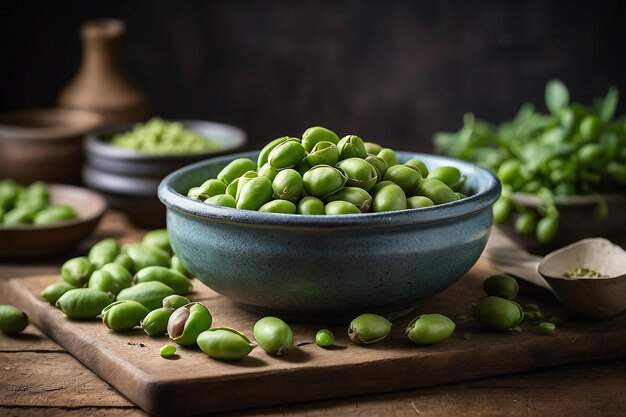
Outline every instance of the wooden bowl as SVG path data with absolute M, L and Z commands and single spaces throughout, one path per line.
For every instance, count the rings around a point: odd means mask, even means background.
M 82 142 L 85 134 L 101 125 L 102 118 L 95 113 L 79 110 L 49 108 L 45 109 L 26 109 L 0 115 L 0 178 L 10 178 L 22 183 L 30 183 L 35 181 L 80 183 L 81 169 L 83 162 Z
M 49 225 L 41 226 L 26 225 L 10 227 L 4 227 L 0 225 L 0 259 L 26 259 L 31 260 L 36 259 L 49 258 L 72 250 L 86 237 L 94 230 L 107 208 L 106 200 L 99 194 L 90 190 L 70 185 L 48 184 L 52 203 L 72 206 L 78 214 L 78 218 Z
M 601 238 L 591 238 L 582 240 L 551 253 L 543 258 L 538 267 L 539 272 L 549 284 L 557 297 L 569 312 L 580 317 L 599 320 L 608 319 L 626 310 L 626 251 L 608 240 Z M 563 276 L 565 272 L 573 270 L 580 267 L 588 268 L 609 276 L 605 278 L 569 278 Z

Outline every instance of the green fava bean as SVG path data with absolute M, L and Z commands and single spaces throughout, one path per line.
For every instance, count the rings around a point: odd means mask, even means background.
M 493 204 L 493 213 L 494 223 L 498 225 L 503 224 L 508 218 L 510 214 L 513 209 L 513 205 L 510 199 L 501 197 Z
M 172 250 L 169 238 L 168 230 L 164 229 L 156 229 L 158 230 L 153 230 L 146 233 L 143 238 L 142 243 L 149 246 L 156 247 L 172 255 Z M 225 191 L 225 185 L 224 188 Z
M 160 249 L 155 247 L 135 243 L 126 245 L 124 249 L 126 253 L 133 261 L 133 269 L 130 273 L 135 273 L 140 270 L 149 266 L 159 266 L 170 267 L 170 257 L 167 253 Z
M 367 157 L 367 153 L 364 142 L 361 138 L 355 135 L 347 135 L 342 138 L 337 144 L 338 149 L 340 154 L 340 160 L 357 157 L 356 158 L 364 159 Z
M 98 270 L 93 272 L 89 280 L 88 287 L 102 291 L 106 293 L 111 293 L 115 295 L 120 292 L 121 288 L 120 284 L 113 278 L 111 274 L 106 271 L 102 270 Z
M 238 183 L 240 178 L 239 177 L 235 179 L 227 186 L 226 190 L 226 194 L 231 196 L 236 200 L 238 188 Z
M 415 190 L 417 195 L 421 195 L 429 198 L 437 205 L 455 201 L 459 199 L 458 195 L 444 183 L 436 179 L 428 178 L 423 178 Z
M 294 338 L 291 328 L 281 319 L 274 317 L 264 317 L 256 322 L 253 330 L 254 338 L 261 348 L 270 354 L 279 356 L 294 348 Z
M 236 208 L 236 200 L 232 195 L 228 194 L 223 194 L 210 197 L 204 201 L 206 204 L 210 204 L 218 206 L 228 207 L 232 208 Z
M 77 288 L 68 291 L 61 296 L 56 302 L 56 306 L 60 308 L 62 312 L 72 319 L 92 319 L 98 316 L 105 307 L 114 301 L 113 295 L 93 288 Z
M 163 299 L 168 296 L 176 294 L 173 289 L 159 281 L 150 281 L 148 282 L 142 282 L 128 288 L 121 290 L 117 296 L 117 300 L 131 300 L 136 301 L 144 305 L 149 310 L 153 310 L 161 307 Z
M 273 167 L 277 169 L 293 167 L 300 163 L 305 158 L 305 149 L 299 141 L 295 140 L 289 140 L 280 144 L 273 149 L 271 151 L 268 157 L 268 163 Z
M 412 159 L 405 162 L 404 165 L 417 169 L 420 173 L 422 178 L 425 178 L 429 176 L 429 171 L 427 167 L 424 162 L 419 159 Z
M 451 336 L 454 331 L 456 326 L 454 322 L 444 315 L 438 314 L 422 314 L 410 322 L 406 329 L 406 333 L 411 340 L 417 344 L 424 345 L 429 345 L 438 343 L 447 339 Z
M 259 212 L 279 213 L 286 214 L 296 214 L 297 207 L 293 202 L 285 200 L 273 200 L 268 202 L 259 208 Z
M 300 199 L 304 189 L 304 183 L 301 175 L 296 171 L 292 169 L 284 169 L 277 174 L 272 183 L 272 188 L 276 197 L 280 199 L 296 202 Z
M 137 272 L 133 280 L 137 283 L 157 281 L 162 283 L 174 290 L 176 294 L 183 295 L 189 293 L 193 288 L 192 282 L 185 276 L 179 272 L 162 266 L 152 266 L 141 269 Z
M 336 168 L 338 168 L 343 172 L 347 179 L 346 186 L 363 188 L 366 191 L 371 190 L 378 181 L 378 171 L 368 162 L 363 159 L 352 157 L 343 160 L 336 164 Z
M 132 286 L 132 276 L 128 269 L 121 265 L 116 263 L 109 263 L 102 266 L 101 271 L 107 272 L 117 284 L 120 290 Z
M 294 167 L 297 172 L 302 176 L 310 169 L 312 168 L 312 165 L 307 161 L 306 156 L 299 164 Z
M 33 216 L 28 208 L 22 207 L 18 207 L 9 211 L 4 215 L 3 224 L 7 226 L 17 226 L 32 223 Z
M 103 323 L 110 329 L 114 331 L 126 331 L 140 325 L 141 320 L 143 320 L 150 311 L 140 303 L 130 300 L 122 300 L 112 303 L 103 309 L 101 315 Z
M 280 137 L 271 141 L 263 147 L 259 154 L 257 162 L 257 166 L 260 167 L 264 166 L 268 161 L 268 157 L 271 151 L 277 146 L 289 140 L 293 140 L 298 141 L 298 138 L 294 138 L 287 136 L 283 136 L 285 137 Z
M 323 347 L 328 347 L 333 345 L 334 341 L 334 335 L 330 330 L 326 329 L 320 329 L 316 334 L 315 338 L 315 342 L 318 346 Z
M 541 219 L 537 224 L 536 231 L 535 230 L 537 240 L 542 244 L 545 244 L 551 241 L 554 237 L 558 229 L 558 217 L 548 216 Z
M 390 333 L 392 325 L 386 318 L 375 314 L 366 313 L 360 315 L 351 321 L 348 330 L 348 335 L 352 341 L 358 344 L 369 344 L 374 343 L 383 339 Z
M 434 206 L 434 202 L 430 199 L 428 197 L 420 196 L 414 196 L 407 199 L 407 208 L 413 209 L 414 208 L 421 208 Z
M 210 357 L 222 360 L 238 360 L 243 358 L 249 354 L 255 346 L 245 335 L 235 329 L 224 327 L 209 329 L 201 333 L 197 339 L 197 343 L 201 350 Z
M 365 161 L 372 165 L 375 168 L 377 172 L 378 181 L 382 180 L 388 168 L 387 164 L 383 159 L 378 157 L 374 155 L 368 155 L 365 159 Z
M 217 195 L 226 193 L 226 184 L 218 179 L 208 179 L 198 187 L 198 192 L 200 199 L 205 200 L 208 198 Z
M 383 181 L 385 180 L 381 181 L 374 187 L 370 190 L 370 194 L 373 196 L 381 189 L 389 185 L 396 185 L 394 182 L 390 181 Z
M 540 334 L 547 335 L 551 335 L 555 332 L 556 328 L 555 324 L 551 323 L 543 322 L 545 323 L 540 323 L 538 326 L 538 330 Z
M 383 148 L 378 152 L 377 156 L 382 159 L 386 162 L 388 167 L 390 167 L 399 164 L 399 161 L 395 153 L 392 149 L 388 148 Z
M 454 167 L 446 166 L 441 166 L 436 168 L 429 173 L 428 178 L 433 179 L 438 179 L 451 188 L 457 184 L 461 181 L 461 173 L 459 169 Z
M 168 321 L 167 330 L 169 337 L 175 342 L 180 345 L 195 345 L 199 334 L 210 328 L 212 323 L 212 316 L 206 307 L 199 303 L 191 303 L 175 310 Z
M 159 353 L 161 357 L 165 358 L 169 358 L 175 355 L 177 349 L 175 346 L 171 345 L 165 345 L 160 348 Z
M 393 183 L 380 188 L 374 195 L 372 205 L 372 211 L 377 212 L 385 212 L 390 211 L 403 210 L 407 208 L 407 201 L 405 193 L 399 186 Z
M 225 166 L 217 175 L 217 179 L 227 185 L 248 171 L 254 171 L 256 168 L 256 163 L 250 159 L 244 158 L 237 158 L 232 161 Z
M 597 138 L 602 130 L 602 123 L 599 118 L 595 115 L 586 115 L 581 121 L 579 127 L 579 131 L 583 139 L 590 140 Z
M 403 191 L 408 192 L 413 190 L 417 187 L 421 180 L 421 176 L 419 171 L 404 165 L 395 165 L 388 168 L 384 177 L 384 180 L 393 182 L 400 187 Z
M 87 257 L 77 257 L 69 260 L 64 263 L 61 268 L 61 274 L 64 281 L 73 286 L 78 287 L 82 287 L 86 285 L 95 268 L 88 259 Z
M 119 244 L 116 239 L 111 238 L 107 238 L 102 240 L 97 243 L 89 250 L 88 257 L 89 261 L 94 265 L 95 269 L 100 269 L 104 264 L 113 262 L 120 252 L 120 248 Z
M 169 309 L 173 311 L 190 303 L 190 300 L 183 296 L 177 294 L 168 296 L 163 299 L 162 304 L 163 308 Z
M 302 137 L 302 144 L 306 152 L 311 153 L 317 144 L 321 142 L 327 142 L 331 143 L 335 145 L 339 142 L 339 138 L 337 134 L 330 130 L 326 128 L 319 126 L 309 127 L 303 134 Z
M 357 214 L 361 213 L 359 209 L 352 203 L 346 201 L 337 200 L 335 201 L 331 201 L 325 205 L 325 215 L 336 215 Z
M 271 200 L 272 196 L 272 182 L 266 177 L 256 177 L 247 182 L 242 189 L 239 197 L 237 200 L 237 209 L 253 210 L 257 210 L 264 204 Z
M 255 178 L 259 176 L 258 175 L 257 172 L 253 171 L 248 171 L 238 178 L 237 185 L 237 190 L 235 194 L 235 200 L 237 201 L 240 197 L 241 192 L 246 183 Z
M 326 141 L 322 141 L 317 143 L 306 157 L 307 162 L 310 167 L 317 165 L 335 165 L 339 160 L 340 155 L 339 150 L 336 144 Z
M 366 148 L 366 152 L 371 155 L 376 155 L 383 149 L 382 146 L 376 143 L 372 142 L 364 142 L 365 148 Z
M 496 331 L 505 331 L 514 327 L 521 323 L 524 317 L 524 313 L 522 307 L 518 304 L 512 301 L 503 298 L 491 296 L 483 297 L 478 303 L 471 305 L 475 319 L 489 329 Z
M 335 201 L 341 201 L 348 202 L 354 205 L 361 212 L 369 212 L 371 208 L 372 202 L 372 198 L 370 194 L 362 188 L 354 187 L 344 187 L 338 191 L 326 197 L 326 200 L 330 202 Z
M 604 151 L 601 145 L 595 143 L 591 143 L 583 146 L 579 149 L 577 153 L 579 161 L 584 164 L 587 165 L 591 164 L 595 162 L 600 162 Z
M 12 335 L 19 333 L 25 329 L 29 323 L 29 320 L 27 315 L 19 309 L 11 305 L 4 304 L 6 305 L 0 305 L 0 329 L 3 333 Z
M 268 163 L 265 163 L 258 171 L 258 176 L 262 176 L 266 177 L 271 180 L 269 181 L 274 181 L 275 177 L 276 177 L 279 171 Z
M 60 205 L 55 206 L 50 206 L 37 213 L 33 220 L 33 224 L 38 225 L 54 224 L 59 222 L 73 219 L 77 217 L 77 213 L 72 207 Z
M 325 165 L 316 165 L 306 172 L 303 176 L 304 187 L 307 194 L 310 195 L 320 197 L 335 192 L 344 186 L 347 180 L 343 173 L 337 168 Z
M 190 273 L 181 261 L 176 255 L 173 255 L 170 260 L 171 268 L 172 269 L 180 273 L 189 278 L 190 277 Z
M 144 317 L 140 324 L 145 333 L 151 336 L 160 336 L 165 335 L 167 331 L 167 327 L 170 316 L 171 316 L 175 310 L 163 307 L 151 311 Z
M 66 282 L 57 282 L 59 283 L 54 283 L 46 287 L 41 293 L 41 297 L 52 305 L 54 305 L 63 294 L 69 290 L 78 288 Z
M 325 215 L 324 203 L 316 197 L 312 196 L 306 196 L 301 199 L 298 204 L 296 210 L 296 214 L 309 215 Z
M 117 264 L 123 267 L 128 271 L 130 271 L 134 270 L 134 264 L 132 259 L 125 253 L 121 253 L 114 259 L 113 263 Z
M 499 297 L 511 300 L 515 299 L 519 290 L 519 286 L 516 279 L 508 275 L 492 275 L 483 282 L 483 289 L 487 295 Z
M 519 216 L 516 221 L 514 226 L 517 233 L 525 235 L 532 235 L 535 230 L 537 222 L 535 213 L 531 211 L 526 211 Z
M 187 197 L 197 200 L 203 200 L 204 198 L 205 197 L 200 194 L 200 187 L 193 187 L 189 189 L 187 193 Z

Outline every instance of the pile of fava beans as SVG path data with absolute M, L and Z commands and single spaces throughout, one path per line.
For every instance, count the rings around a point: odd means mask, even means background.
M 300 138 L 286 136 L 273 140 L 263 147 L 256 162 L 246 158 L 239 158 L 232 161 L 218 173 L 217 178 L 212 178 L 188 190 L 187 196 L 209 204 L 247 210 L 289 214 L 324 215 L 356 214 L 371 212 L 384 212 L 433 206 L 459 200 L 466 197 L 463 193 L 466 177 L 455 167 L 441 166 L 430 171 L 420 159 L 413 159 L 401 164 L 393 150 L 371 142 L 364 142 L 359 136 L 347 135 L 340 139 L 337 134 L 323 127 L 316 126 L 306 130 Z

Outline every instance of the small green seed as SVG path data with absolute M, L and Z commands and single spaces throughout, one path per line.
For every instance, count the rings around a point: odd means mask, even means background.
M 317 332 L 317 333 L 315 337 L 315 342 L 318 346 L 323 347 L 327 347 L 333 345 L 334 341 L 334 335 L 330 330 L 326 329 L 322 329 Z
M 173 356 L 176 352 L 177 350 L 176 346 L 170 345 L 165 345 L 160 348 L 159 353 L 161 357 L 165 358 L 169 358 Z
M 552 335 L 555 331 L 556 327 L 554 323 L 545 322 L 538 325 L 538 332 L 544 335 Z

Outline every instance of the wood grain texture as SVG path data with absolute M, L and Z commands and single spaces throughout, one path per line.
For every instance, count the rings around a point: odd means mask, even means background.
M 424 347 L 413 345 L 404 334 L 404 328 L 411 317 L 396 321 L 390 337 L 379 343 L 365 347 L 349 343 L 344 327 L 330 327 L 337 336 L 337 348 L 326 351 L 311 343 L 318 325 L 292 325 L 299 348 L 282 358 L 270 357 L 258 348 L 242 361 L 226 363 L 210 359 L 197 349 L 180 348 L 177 360 L 166 360 L 158 357 L 158 348 L 167 342 L 166 338 L 149 338 L 140 330 L 123 333 L 112 333 L 99 322 L 80 322 L 68 320 L 62 313 L 39 300 L 38 294 L 44 286 L 59 279 L 53 276 L 9 280 L 6 284 L 6 292 L 16 304 L 25 310 L 36 324 L 82 362 L 145 410 L 162 415 L 189 414 L 312 400 L 436 385 L 522 371 L 547 366 L 622 356 L 626 351 L 626 315 L 622 314 L 611 321 L 595 323 L 566 319 L 566 324 L 550 337 L 539 335 L 534 324 L 523 324 L 524 333 L 488 333 L 472 322 L 461 324 L 451 339 L 439 345 Z M 470 314 L 470 303 L 482 296 L 481 279 L 490 271 L 482 260 L 470 273 L 456 284 L 425 302 L 418 313 L 440 312 L 453 317 Z M 215 326 L 233 326 L 251 337 L 253 324 L 258 318 L 227 299 L 198 284 L 192 298 L 203 302 L 213 313 Z M 557 314 L 566 317 L 558 305 L 541 304 L 547 315 Z M 471 341 L 461 337 L 464 331 L 471 331 Z M 522 296 L 521 304 L 536 301 Z

